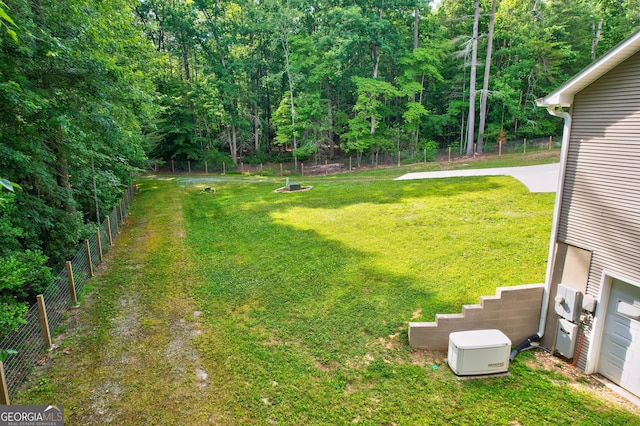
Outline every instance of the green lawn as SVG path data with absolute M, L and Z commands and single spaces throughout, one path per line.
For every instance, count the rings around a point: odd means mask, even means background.
M 543 282 L 554 194 L 529 194 L 523 184 L 507 176 L 415 181 L 391 181 L 394 170 L 300 179 L 311 191 L 295 193 L 274 193 L 283 183 L 281 179 L 237 176 L 213 182 L 186 183 L 178 177 L 141 179 L 129 222 L 111 255 L 107 269 L 95 280 L 82 308 L 72 316 L 79 329 L 71 328 L 41 376 L 19 398 L 20 403 L 63 403 L 68 424 L 429 424 L 552 424 L 640 424 L 640 418 L 576 388 L 571 378 L 541 368 L 530 351 L 520 355 L 510 366 L 510 377 L 488 380 L 457 381 L 444 362 L 445 354 L 411 350 L 407 342 L 407 321 L 434 319 L 436 313 L 460 312 L 462 304 L 476 303 L 481 295 L 494 295 L 496 287 Z M 203 186 L 214 186 L 216 193 L 201 193 Z

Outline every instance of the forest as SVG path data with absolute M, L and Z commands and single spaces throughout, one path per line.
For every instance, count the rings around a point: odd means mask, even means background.
M 31 298 L 50 282 L 51 275 L 104 216 L 138 172 L 149 169 L 149 164 L 180 160 L 235 163 L 298 162 L 313 156 L 330 160 L 345 155 L 361 156 L 381 152 L 409 152 L 451 147 L 469 155 L 481 153 L 501 135 L 507 139 L 559 135 L 562 123 L 535 106 L 535 99 L 545 95 L 633 32 L 640 23 L 640 0 L 441 0 L 437 5 L 425 0 L 106 0 L 6 0 L 0 3 L 0 302 L 0 335 L 18 325 Z

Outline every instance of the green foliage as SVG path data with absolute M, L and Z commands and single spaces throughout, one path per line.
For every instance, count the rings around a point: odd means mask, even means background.
M 445 0 L 435 11 L 426 4 L 361 2 L 357 4 L 335 3 L 324 5 L 296 1 L 283 3 L 270 0 L 258 3 L 237 0 L 180 2 L 162 1 L 142 2 L 137 11 L 151 42 L 164 54 L 165 65 L 157 80 L 164 109 L 161 119 L 152 126 L 158 130 L 154 156 L 165 158 L 197 158 L 202 146 L 221 141 L 215 148 L 228 151 L 233 158 L 248 151 L 269 151 L 273 146 L 318 145 L 320 155 L 333 156 L 334 142 L 361 155 L 389 145 L 412 152 L 422 139 L 433 140 L 440 146 L 454 146 L 460 143 L 467 120 L 469 76 L 468 46 L 472 28 L 473 2 Z M 610 0 L 529 2 L 498 0 L 485 132 L 490 139 L 501 130 L 514 139 L 559 135 L 563 123 L 535 106 L 535 100 L 552 90 L 636 28 L 640 15 L 636 12 L 638 0 L 615 2 Z M 482 2 L 480 33 L 488 31 L 490 1 Z M 479 38 L 480 59 L 487 50 L 487 37 Z M 396 137 L 388 129 L 402 129 L 412 137 Z M 418 35 L 415 41 L 412 15 L 418 13 Z
M 426 154 L 426 160 L 430 162 L 434 160 L 437 154 L 438 144 L 434 141 L 431 140 L 424 143 L 423 149 L 425 150 Z
M 11 355 L 17 354 L 17 351 L 11 349 L 3 350 L 5 349 L 1 350 L 0 351 L 0 362 L 4 363 L 10 354 Z
M 17 34 L 15 30 L 16 25 L 12 18 L 8 15 L 4 9 L 6 5 L 3 1 L 0 1 L 0 27 L 5 26 L 6 28 L 6 33 L 12 38 L 14 42 L 18 43 Z
M 45 266 L 47 259 L 40 251 L 36 250 L 23 249 L 18 240 L 25 235 L 23 231 L 17 224 L 17 211 L 14 194 L 1 191 L 0 198 L 0 337 L 24 322 L 23 317 L 28 308 L 33 296 L 43 291 L 51 282 L 52 276 L 49 268 Z
M 7 19 L 3 8 L 0 21 L 17 34 L 17 43 L 12 32 L 0 34 L 0 163 L 2 196 L 0 200 L 0 226 L 1 284 L 0 335 L 16 326 L 29 303 L 51 280 L 50 267 L 58 268 L 75 253 L 78 241 L 88 232 L 95 233 L 95 222 L 101 222 L 132 179 L 132 175 L 146 166 L 144 130 L 155 114 L 154 89 L 149 75 L 154 74 L 156 54 L 141 33 L 128 0 L 97 2 L 85 0 L 63 1 L 13 1 L 7 11 L 14 20 Z M 13 195 L 3 189 L 22 188 Z

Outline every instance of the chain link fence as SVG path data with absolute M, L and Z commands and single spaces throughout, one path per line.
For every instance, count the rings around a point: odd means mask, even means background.
M 461 149 L 458 145 L 447 148 L 429 151 L 423 149 L 405 150 L 394 152 L 376 152 L 358 155 L 357 153 L 347 154 L 343 153 L 336 159 L 328 159 L 321 155 L 316 155 L 304 161 L 298 161 L 297 170 L 292 159 L 275 163 L 255 164 L 245 162 L 241 159 L 238 164 L 228 163 L 215 163 L 191 160 L 185 161 L 171 160 L 161 165 L 152 164 L 150 171 L 163 173 L 196 174 L 212 174 L 241 173 L 278 176 L 320 175 L 329 174 L 380 167 L 389 167 L 414 164 L 432 161 L 458 161 L 468 159 L 465 149 Z M 561 144 L 561 137 L 549 137 L 544 138 L 512 140 L 501 143 L 495 141 L 485 141 L 482 154 L 498 155 L 519 153 L 525 155 L 548 151 L 559 148 Z
M 99 264 L 104 253 L 108 251 L 123 221 L 135 191 L 135 186 L 131 185 L 125 192 L 122 199 L 97 228 L 95 234 L 80 245 L 74 258 L 66 263 L 66 266 L 38 298 L 38 303 L 32 305 L 24 318 L 25 322 L 14 331 L 6 334 L 0 341 L 0 351 L 4 351 L 8 355 L 4 363 L 0 364 L 0 370 L 4 370 L 3 381 L 0 385 L 0 404 L 9 404 L 8 398 L 15 394 L 36 366 L 44 364 L 47 359 L 47 350 L 51 349 L 51 335 L 62 327 L 69 308 L 77 304 L 77 295 L 81 293 Z

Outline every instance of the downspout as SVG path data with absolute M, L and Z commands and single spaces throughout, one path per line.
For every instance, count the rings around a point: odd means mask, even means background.
M 547 312 L 549 306 L 552 275 L 555 252 L 560 219 L 560 207 L 563 193 L 566 165 L 568 153 L 570 134 L 572 119 L 570 113 L 564 111 L 560 105 L 551 105 L 546 107 L 550 114 L 564 119 L 564 123 L 560 161 L 558 186 L 555 199 L 552 226 L 550 240 L 550 246 L 547 263 L 546 277 L 544 287 L 539 326 L 537 335 L 540 340 L 543 337 L 546 324 Z
M 513 349 L 510 354 L 510 360 L 512 360 L 522 351 L 533 348 L 532 342 L 536 342 L 542 339 L 545 330 L 547 314 L 550 298 L 550 293 L 554 258 L 560 218 L 560 208 L 563 192 L 565 174 L 572 118 L 570 114 L 564 111 L 560 105 L 549 105 L 547 108 L 550 114 L 564 119 L 564 125 L 560 161 L 558 185 L 556 192 L 550 240 L 550 247 L 548 257 L 539 324 L 539 328 L 537 333 L 527 338 Z

